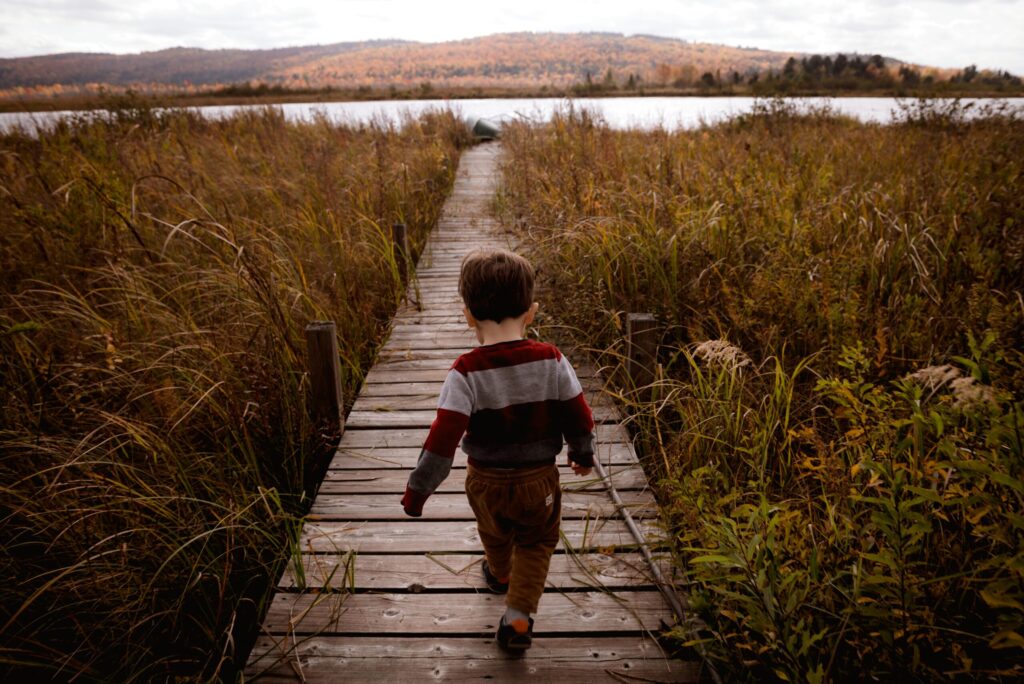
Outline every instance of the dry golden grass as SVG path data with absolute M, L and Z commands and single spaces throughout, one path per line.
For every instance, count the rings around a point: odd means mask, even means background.
M 1024 636 L 1024 537 L 1019 529 L 1024 511 L 1024 191 L 1024 122 L 1000 110 L 970 122 L 961 107 L 911 106 L 893 126 L 863 125 L 822 111 L 803 117 L 780 103 L 766 103 L 754 113 L 722 126 L 673 133 L 612 130 L 585 112 L 569 111 L 545 126 L 512 125 L 504 137 L 508 156 L 500 205 L 527 239 L 554 296 L 545 305 L 614 371 L 621 364 L 624 313 L 653 312 L 663 325 L 656 380 L 647 398 L 622 380 L 616 389 L 629 405 L 650 472 L 658 473 L 665 522 L 673 531 L 691 605 L 702 621 L 676 630 L 680 642 L 701 639 L 732 681 L 1013 680 L 1020 677 Z M 916 374 L 921 367 L 944 364 L 950 367 Z
M 417 249 L 438 215 L 468 133 L 453 115 L 440 112 L 403 125 L 335 126 L 324 120 L 297 125 L 271 110 L 243 113 L 223 121 L 206 121 L 194 113 L 119 109 L 109 122 L 65 125 L 36 139 L 12 134 L 0 139 L 0 428 L 0 517 L 4 530 L 1 555 L 0 668 L 24 676 L 128 681 L 168 678 L 231 678 L 248 645 L 281 562 L 292 551 L 303 500 L 303 475 L 320 442 L 307 417 L 303 329 L 314 318 L 338 323 L 346 399 L 352 399 L 399 298 L 400 284 L 389 242 L 390 223 L 405 221 Z

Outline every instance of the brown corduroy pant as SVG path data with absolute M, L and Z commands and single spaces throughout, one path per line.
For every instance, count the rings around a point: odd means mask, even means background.
M 506 602 L 508 606 L 530 614 L 536 613 L 545 585 L 551 557 L 559 538 L 561 499 L 558 468 L 553 464 L 520 470 L 484 469 L 469 464 L 467 468 L 466 493 L 477 520 L 479 534 L 491 572 L 498 577 L 511 577 Z

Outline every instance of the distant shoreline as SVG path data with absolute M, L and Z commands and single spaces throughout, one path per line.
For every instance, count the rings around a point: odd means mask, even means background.
M 697 88 L 645 87 L 632 90 L 618 89 L 614 91 L 578 88 L 507 89 L 495 88 L 384 90 L 359 91 L 339 90 L 304 90 L 238 95 L 216 93 L 198 94 L 138 94 L 134 93 L 87 96 L 74 95 L 39 98 L 0 99 L 0 113 L 21 113 L 67 111 L 87 111 L 124 108 L 230 106 L 246 105 L 250 106 L 304 103 L 321 103 L 382 101 L 497 99 L 544 99 L 678 97 L 683 98 L 739 97 L 786 98 L 822 97 L 841 98 L 887 97 L 913 99 L 924 98 L 963 98 L 1000 99 L 1024 96 L 1024 89 L 1007 90 L 939 87 L 926 90 L 891 88 L 866 89 L 862 90 L 796 89 L 786 92 L 760 92 L 754 88 L 734 87 L 707 89 Z

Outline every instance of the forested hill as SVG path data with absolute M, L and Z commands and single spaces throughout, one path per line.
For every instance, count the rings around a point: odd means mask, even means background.
M 115 86 L 128 86 L 137 84 L 196 85 L 213 85 L 271 78 L 272 74 L 314 63 L 328 57 L 340 57 L 347 54 L 383 50 L 400 45 L 403 41 L 370 41 L 365 42 L 260 50 L 177 48 L 134 54 L 66 53 L 20 58 L 0 59 L 0 88 L 29 87 L 33 86 L 103 84 Z
M 378 41 L 264 50 L 210 50 L 179 48 L 129 55 L 95 54 L 63 54 L 0 60 L 0 89 L 87 85 L 204 87 L 247 82 L 294 88 L 418 86 L 426 82 L 445 87 L 560 87 L 609 76 L 625 82 L 630 76 L 650 82 L 667 81 L 678 77 L 680 69 L 690 69 L 699 75 L 704 72 L 743 73 L 779 68 L 794 54 L 682 41 L 652 36 L 597 33 L 514 33 L 441 43 L 420 43 L 400 41 Z

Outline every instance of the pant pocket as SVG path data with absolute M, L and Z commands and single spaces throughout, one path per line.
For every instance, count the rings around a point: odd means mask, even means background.
M 535 528 L 549 528 L 553 523 L 556 527 L 560 512 L 561 498 L 557 469 L 552 468 L 553 475 L 533 481 L 518 488 L 515 497 L 517 501 L 517 521 L 525 526 Z

